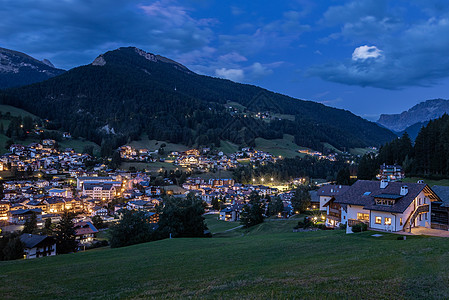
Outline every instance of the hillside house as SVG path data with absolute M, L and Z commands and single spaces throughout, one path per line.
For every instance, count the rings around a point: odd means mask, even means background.
M 20 239 L 24 245 L 24 258 L 27 259 L 56 255 L 56 241 L 51 237 L 43 235 L 25 234 L 20 235 Z
M 97 228 L 90 222 L 79 222 L 75 224 L 74 224 L 76 239 L 80 244 L 86 244 L 91 243 L 94 239 L 96 234 L 99 232 Z
M 431 203 L 440 199 L 427 184 L 421 183 L 409 183 L 405 184 L 400 182 L 376 181 L 359 180 L 355 183 L 344 193 L 335 197 L 326 207 L 328 208 L 328 218 L 325 220 L 327 225 L 337 226 L 341 223 L 351 227 L 356 224 L 362 222 L 366 223 L 370 228 L 395 232 L 409 230 L 413 227 L 422 227 L 431 228 Z M 332 223 L 332 212 L 331 207 L 338 211 L 338 206 L 340 209 L 340 220 Z

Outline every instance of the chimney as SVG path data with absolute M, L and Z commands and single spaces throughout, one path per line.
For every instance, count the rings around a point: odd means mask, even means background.
M 406 186 L 402 186 L 401 188 L 400 195 L 403 196 L 407 195 L 408 191 L 408 187 Z
M 384 180 L 381 180 L 380 184 L 380 188 L 383 189 L 385 189 L 388 185 L 388 181 Z

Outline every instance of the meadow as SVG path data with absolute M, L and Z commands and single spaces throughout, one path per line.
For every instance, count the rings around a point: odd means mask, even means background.
M 407 237 L 407 240 L 397 240 L 398 235 L 384 234 L 380 237 L 373 237 L 373 231 L 348 235 L 340 230 L 292 233 L 292 225 L 298 220 L 268 221 L 249 230 L 243 229 L 234 230 L 226 234 L 215 234 L 213 238 L 179 239 L 169 239 L 116 249 L 102 248 L 79 253 L 31 260 L 0 262 L 0 294 L 3 299 L 77 299 L 94 298 L 107 299 L 130 298 L 196 298 L 265 299 L 269 298 L 344 299 L 403 299 L 416 298 L 436 299 L 449 297 L 449 272 L 449 241 L 443 238 L 429 237 Z M 230 228 L 209 215 L 208 222 L 216 233 Z M 229 227 L 233 227 L 239 223 L 230 223 Z

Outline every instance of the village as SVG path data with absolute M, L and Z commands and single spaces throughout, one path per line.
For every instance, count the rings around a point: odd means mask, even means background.
M 76 153 L 73 149 L 57 150 L 54 140 L 44 140 L 27 146 L 12 144 L 9 153 L 0 156 L 2 171 L 14 170 L 14 176 L 29 175 L 26 179 L 3 179 L 2 184 L 3 195 L 0 204 L 0 220 L 3 232 L 19 231 L 34 218 L 39 229 L 60 222 L 62 213 L 70 212 L 75 214 L 74 223 L 78 248 L 82 249 L 95 245 L 102 230 L 119 221 L 124 210 L 146 212 L 153 223 L 157 224 L 164 196 L 185 197 L 190 193 L 202 200 L 208 213 L 216 213 L 219 220 L 238 223 L 244 207 L 254 193 L 264 200 L 264 216 L 273 215 L 278 218 L 288 218 L 299 213 L 292 202 L 296 188 L 310 184 L 306 178 L 297 178 L 285 184 L 282 189 L 273 185 L 273 178 L 263 178 L 250 184 L 242 184 L 231 178 L 205 178 L 192 176 L 184 179 L 176 193 L 166 187 L 174 182 L 166 177 L 160 186 L 152 184 L 152 173 L 144 172 L 106 169 L 104 165 L 87 166 L 92 158 L 87 154 Z M 376 181 L 358 180 L 353 186 L 324 183 L 309 190 L 307 210 L 316 212 L 314 221 L 324 223 L 323 228 L 345 228 L 349 234 L 355 225 L 366 224 L 367 228 L 392 232 L 412 232 L 413 228 L 438 229 L 449 230 L 449 189 L 439 186 L 431 188 L 422 182 L 402 184 L 405 175 L 400 166 L 382 165 Z M 175 166 L 195 170 L 200 174 L 213 169 L 231 170 L 239 165 L 242 159 L 263 164 L 281 159 L 265 152 L 247 148 L 230 155 L 204 148 L 170 153 L 167 160 Z M 55 255 L 52 238 L 23 235 L 23 243 L 27 245 L 26 258 L 47 255 Z M 127 145 L 117 149 L 123 161 L 140 161 L 151 162 L 155 160 L 151 152 L 145 149 L 137 150 Z M 37 250 L 43 245 L 52 252 Z M 273 213 L 272 208 L 275 202 L 279 204 Z
M 0 156 L 0 166 L 2 171 L 10 171 L 10 178 L 2 178 L 2 198 L 0 202 L 0 225 L 3 233 L 23 230 L 27 223 L 34 219 L 39 229 L 60 222 L 62 213 L 69 212 L 76 214 L 74 219 L 79 250 L 96 243 L 96 236 L 102 230 L 94 226 L 94 219 L 99 220 L 106 227 L 119 221 L 123 210 L 133 210 L 144 211 L 151 215 L 151 220 L 157 223 L 159 216 L 158 206 L 163 203 L 164 196 L 186 197 L 189 193 L 198 197 L 207 205 L 206 210 L 219 213 L 220 220 L 231 221 L 238 221 L 243 207 L 253 192 L 267 199 L 276 196 L 282 197 L 283 205 L 280 215 L 288 216 L 292 214 L 291 190 L 279 191 L 268 178 L 266 184 L 246 184 L 237 183 L 233 179 L 188 177 L 176 192 L 166 187 L 174 182 L 168 178 L 164 178 L 161 185 L 150 184 L 155 175 L 148 172 L 135 172 L 107 169 L 105 165 L 89 165 L 92 158 L 89 154 L 76 153 L 73 149 L 58 150 L 54 140 L 44 140 L 40 143 L 34 143 L 27 146 L 16 144 L 11 145 L 10 152 Z M 177 167 L 193 169 L 200 173 L 212 170 L 230 170 L 238 166 L 241 159 L 262 164 L 280 159 L 266 152 L 245 148 L 234 154 L 226 155 L 218 151 L 213 152 L 208 148 L 169 153 L 167 161 Z M 155 160 L 150 151 L 143 149 L 138 150 L 128 146 L 122 146 L 118 151 L 123 161 L 140 161 L 151 162 Z M 37 253 L 34 246 L 28 252 L 27 258 L 50 254 L 47 250 Z M 42 240 L 47 244 L 50 239 L 34 238 L 30 241 Z M 28 237 L 22 241 L 26 244 Z M 50 251 L 52 256 L 56 251 Z

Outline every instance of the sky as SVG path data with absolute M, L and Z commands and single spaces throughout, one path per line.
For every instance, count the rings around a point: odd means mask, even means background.
M 256 85 L 300 99 L 316 101 L 330 106 L 349 110 L 374 122 L 383 113 L 399 113 L 424 100 L 449 97 L 449 38 L 449 1 L 419 0 L 394 0 L 324 1 L 302 0 L 277 1 L 193 0 L 188 1 L 174 0 L 57 0 L 2 0 L 0 8 L 0 47 L 24 52 L 38 59 L 49 59 L 56 67 L 67 69 L 91 63 L 99 54 L 124 46 L 132 46 L 176 60 L 198 73 Z

